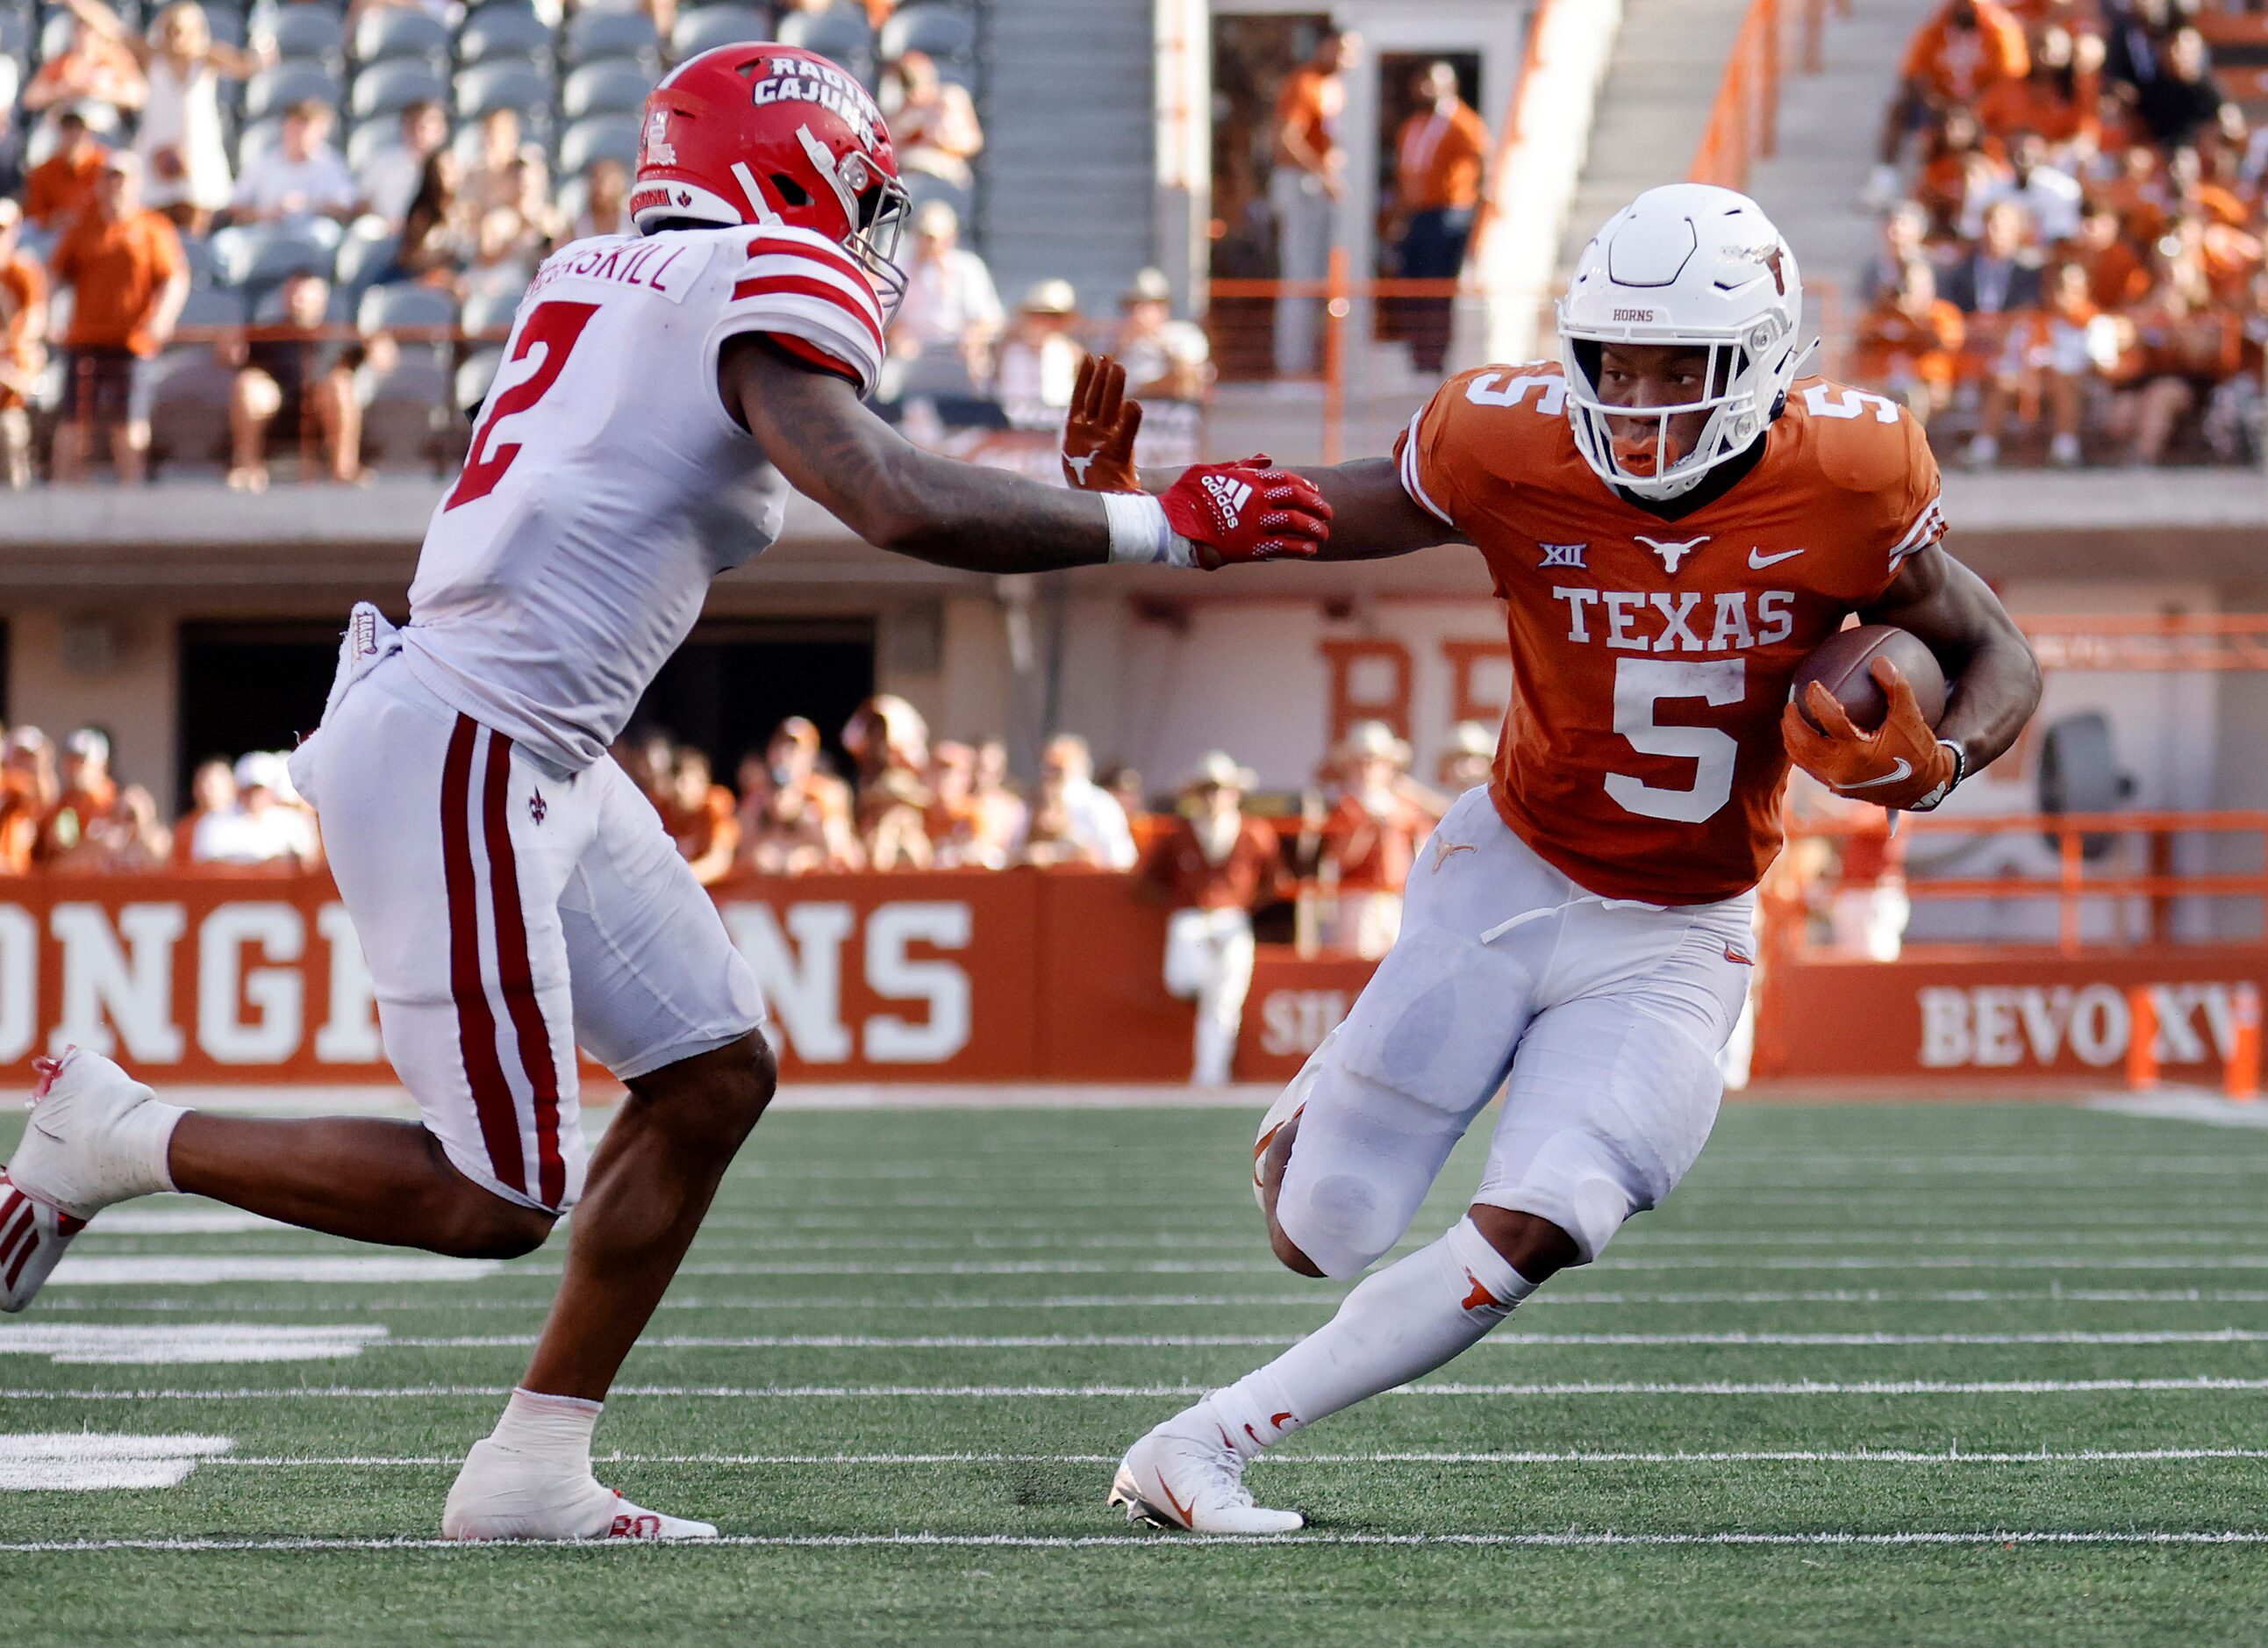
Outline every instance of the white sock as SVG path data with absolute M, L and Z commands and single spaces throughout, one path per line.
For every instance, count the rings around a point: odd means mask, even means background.
M 153 1098 L 135 1108 L 119 1131 L 122 1144 L 132 1151 L 140 1166 L 143 1182 L 135 1195 L 177 1191 L 170 1169 L 170 1141 L 176 1127 L 189 1111 Z
M 1244 1457 L 1361 1400 L 1408 1383 L 1460 1356 L 1507 1316 L 1535 1287 L 1509 1265 L 1466 1217 L 1437 1241 L 1366 1279 L 1345 1298 L 1331 1321 L 1263 1368 L 1205 1399 L 1212 1420 Z
M 490 1438 L 499 1445 L 519 1453 L 549 1460 L 578 1472 L 588 1474 L 593 1435 L 603 1405 L 600 1402 L 514 1388 Z

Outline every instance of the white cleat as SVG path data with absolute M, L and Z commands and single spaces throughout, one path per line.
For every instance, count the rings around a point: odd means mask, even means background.
M 1118 1467 L 1107 1504 L 1124 1509 L 1130 1521 L 1155 1527 L 1217 1534 L 1270 1534 L 1294 1532 L 1306 1525 L 1300 1512 L 1257 1507 L 1242 1480 L 1243 1460 L 1214 1425 L 1191 1410 L 1165 1423 L 1135 1443 Z
M 599 1482 L 585 1467 L 578 1476 L 561 1471 L 556 1461 L 540 1460 L 484 1438 L 474 1445 L 446 1499 L 442 1526 L 443 1538 L 459 1541 L 700 1541 L 718 1537 L 714 1525 L 644 1510 Z
M 34 1297 L 74 1237 L 85 1227 L 86 1221 L 59 1211 L 27 1195 L 11 1181 L 5 1167 L 0 1167 L 0 1310 L 11 1313 L 22 1311 Z
M 85 1049 L 72 1047 L 59 1059 L 35 1061 L 41 1079 L 33 1093 L 26 1131 L 9 1165 L 9 1176 L 19 1192 L 82 1223 L 112 1203 L 170 1188 L 164 1159 L 176 1108 L 157 1103 L 151 1089 L 136 1081 L 114 1061 Z

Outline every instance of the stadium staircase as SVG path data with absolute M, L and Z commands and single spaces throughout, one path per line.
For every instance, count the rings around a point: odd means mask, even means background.
M 1147 0 L 990 0 L 986 20 L 990 76 L 983 114 L 987 131 L 977 239 L 1005 304 L 1012 309 L 1032 283 L 1059 276 L 1075 285 L 1082 310 L 1092 315 L 1112 315 L 1120 292 L 1155 254 L 1152 4 Z

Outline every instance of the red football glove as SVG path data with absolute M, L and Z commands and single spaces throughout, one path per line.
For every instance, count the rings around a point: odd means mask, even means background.
M 1783 713 L 1783 741 L 1793 762 L 1838 794 L 1896 810 L 1936 805 L 1957 777 L 1955 757 L 1923 717 L 1910 684 L 1890 660 L 1877 657 L 1869 670 L 1889 700 L 1883 724 L 1874 733 L 1860 732 L 1823 684 L 1812 681 L 1805 701 L 1818 726 L 1815 730 L 1792 698 Z
M 1332 509 L 1312 483 L 1294 472 L 1276 468 L 1264 454 L 1238 463 L 1202 464 L 1189 469 L 1160 499 L 1173 530 L 1193 543 L 1198 565 L 1209 571 L 1233 563 L 1313 558 L 1329 540 Z
M 1140 403 L 1124 398 L 1125 369 L 1111 358 L 1089 355 L 1081 361 L 1064 434 L 1061 455 L 1067 483 L 1078 491 L 1130 492 L 1140 490 L 1133 454 L 1144 410 Z

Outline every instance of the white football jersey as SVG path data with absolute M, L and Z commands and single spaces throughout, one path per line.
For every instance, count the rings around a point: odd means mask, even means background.
M 543 262 L 522 301 L 460 475 L 431 518 L 410 593 L 411 623 L 401 634 L 409 664 L 428 689 L 466 714 L 512 739 L 539 762 L 571 773 L 601 759 L 656 674 L 695 623 L 712 579 L 767 549 L 779 534 L 788 486 L 722 403 L 716 374 L 724 341 L 740 333 L 765 333 L 817 369 L 837 372 L 870 393 L 883 358 L 882 315 L 871 280 L 842 248 L 809 231 L 770 225 L 585 239 Z

